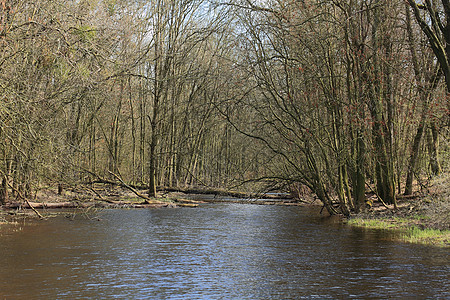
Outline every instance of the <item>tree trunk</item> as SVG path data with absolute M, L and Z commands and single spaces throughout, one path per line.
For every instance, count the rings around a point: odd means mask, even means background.
M 365 151 L 366 153 L 364 141 L 362 136 L 362 132 L 358 132 L 357 144 L 356 163 L 356 170 L 353 185 L 355 206 L 356 212 L 360 212 L 363 208 L 365 204 Z
M 411 151 L 410 159 L 408 167 L 407 180 L 406 178 L 405 189 L 404 195 L 411 195 L 413 191 L 412 184 L 413 186 L 413 179 L 415 172 L 417 159 L 419 154 L 420 146 L 424 130 L 424 126 L 425 126 L 423 121 L 422 119 L 415 135 Z
M 346 174 L 345 170 L 345 166 L 340 166 L 338 172 L 338 194 L 342 213 L 346 216 L 350 216 L 350 206 L 349 202 L 352 200 L 347 197 L 347 196 L 345 184 L 348 182 L 345 178 Z
M 0 187 L 0 205 L 4 205 L 8 200 L 8 187 L 7 180 L 6 176 L 4 177 L 3 178 Z
M 373 49 L 382 49 L 384 56 L 380 58 L 381 53 L 377 52 L 374 53 L 371 66 L 373 70 L 368 70 L 367 82 L 369 90 L 369 109 L 373 123 L 372 131 L 373 139 L 374 152 L 376 167 L 377 191 L 379 195 L 386 203 L 396 205 L 393 168 L 393 164 L 390 143 L 392 139 L 392 134 L 390 126 L 390 114 L 388 110 L 387 121 L 383 111 L 383 102 L 388 102 L 388 107 L 392 104 L 390 99 L 392 91 L 390 84 L 390 68 L 385 65 L 384 60 L 389 58 L 389 53 L 390 43 L 389 36 L 384 34 L 384 26 L 386 26 L 384 18 L 386 7 L 380 6 L 374 13 L 374 21 L 372 31 L 372 45 Z
M 58 195 L 62 195 L 63 193 L 63 186 L 60 182 L 58 185 Z
M 136 183 L 136 130 L 135 109 L 133 103 L 132 91 L 131 82 L 131 78 L 128 78 L 128 93 L 130 106 L 131 128 L 131 138 L 132 148 L 131 152 L 132 156 L 131 169 L 131 181 L 132 183 Z
M 327 210 L 330 215 L 334 215 L 338 214 L 338 212 L 333 206 L 333 204 L 331 200 L 327 194 L 322 183 L 319 178 L 319 181 L 316 185 L 315 183 L 314 191 L 317 196 Z
M 428 133 L 427 138 L 429 152 L 430 158 L 430 166 L 432 174 L 436 176 L 440 174 L 441 170 L 440 164 L 438 159 L 439 143 L 439 130 L 436 125 L 437 124 L 431 124 L 431 127 Z
M 154 132 L 152 132 L 152 140 L 150 146 L 150 151 L 149 156 L 150 156 L 149 177 L 149 188 L 148 193 L 149 197 L 156 197 L 157 193 L 156 192 L 156 156 L 155 158 L 156 150 L 156 136 Z

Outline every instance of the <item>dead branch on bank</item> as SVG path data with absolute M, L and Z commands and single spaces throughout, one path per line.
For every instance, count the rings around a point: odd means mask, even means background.
M 89 186 L 89 190 L 93 192 L 93 193 L 97 195 L 98 198 L 102 201 L 109 203 L 114 204 L 115 202 L 104 198 L 103 196 L 94 189 L 90 187 Z
M 133 192 L 136 196 L 145 200 L 144 204 L 157 203 L 163 203 L 162 201 L 158 201 L 150 198 L 140 193 L 135 189 L 127 184 L 117 175 L 110 171 L 107 171 L 112 175 L 118 180 L 119 180 L 123 187 L 127 188 L 128 189 Z
M 27 200 L 29 199 L 24 199 L 25 201 L 34 212 L 40 219 L 44 219 L 44 217 L 37 211 L 35 207 L 33 207 L 29 201 Z
M 19 197 L 20 198 L 24 200 L 33 211 L 39 218 L 40 219 L 45 219 L 45 217 L 41 215 L 29 201 L 26 197 L 23 196 L 21 192 L 8 182 L 6 182 L 9 187 L 15 192 L 16 192 Z

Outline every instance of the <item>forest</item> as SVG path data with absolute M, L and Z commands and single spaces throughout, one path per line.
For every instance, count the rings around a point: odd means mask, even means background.
M 149 197 L 155 197 L 159 188 L 170 187 L 221 188 L 246 191 L 286 191 L 315 194 L 330 214 L 347 214 L 360 211 L 371 205 L 365 194 L 372 193 L 384 204 L 396 206 L 399 195 L 409 195 L 426 186 L 429 178 L 448 173 L 450 159 L 450 2 L 446 0 L 405 1 L 383 0 L 121 0 L 0 0 L 0 205 L 12 199 L 31 199 L 37 190 L 50 186 L 66 187 L 101 180 L 122 181 L 130 185 L 146 186 Z

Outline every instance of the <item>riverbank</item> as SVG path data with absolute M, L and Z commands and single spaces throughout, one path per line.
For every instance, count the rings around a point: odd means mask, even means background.
M 398 232 L 398 239 L 406 242 L 435 245 L 447 247 L 450 246 L 450 176 L 447 174 L 434 178 L 426 188 L 410 197 L 398 196 L 398 206 L 396 210 L 392 207 L 385 207 L 378 202 L 374 202 L 374 206 L 369 210 L 359 214 L 352 215 L 348 220 L 348 225 L 376 229 L 380 229 Z
M 56 187 L 44 187 L 35 192 L 31 199 L 23 200 L 18 197 L 10 199 L 0 210 L 0 223 L 10 222 L 17 217 L 34 217 L 45 218 L 52 209 L 76 209 L 87 210 L 93 208 L 99 209 L 108 208 L 129 208 L 196 207 L 202 203 L 213 202 L 225 202 L 267 205 L 305 205 L 304 202 L 295 200 L 284 194 L 268 194 L 246 193 L 216 189 L 182 189 L 168 188 L 160 190 L 155 198 L 146 197 L 146 189 L 119 184 L 96 182 L 96 183 L 67 187 L 60 190 Z

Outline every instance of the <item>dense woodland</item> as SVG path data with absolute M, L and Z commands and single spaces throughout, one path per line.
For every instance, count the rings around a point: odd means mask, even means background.
M 385 0 L 269 0 L 265 1 L 149 0 L 0 0 L 0 199 L 26 198 L 42 187 L 83 183 L 119 177 L 126 183 L 148 187 L 148 196 L 155 196 L 157 187 L 221 187 L 239 189 L 294 189 L 313 192 L 331 214 L 359 211 L 366 206 L 366 192 L 375 193 L 384 203 L 396 205 L 396 195 L 414 193 L 431 176 L 438 175 L 449 166 L 450 91 L 450 4 L 448 0 L 403 1 Z

